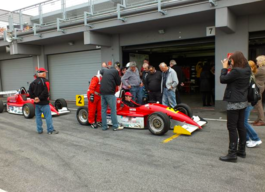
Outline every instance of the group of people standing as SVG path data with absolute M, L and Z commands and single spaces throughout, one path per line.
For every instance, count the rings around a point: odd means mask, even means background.
M 180 97 L 179 90 L 178 92 L 179 86 L 177 85 L 184 86 L 184 79 L 182 74 L 182 70 L 175 64 L 177 64 L 175 60 L 170 60 L 170 67 L 164 62 L 160 63 L 159 67 L 161 71 L 157 70 L 154 66 L 150 65 L 148 60 L 144 60 L 141 71 L 139 73 L 135 62 L 129 62 L 127 65 L 128 68 L 124 74 L 121 78 L 122 83 L 122 87 L 125 92 L 129 91 L 132 95 L 133 100 L 140 104 L 143 104 L 149 102 L 158 102 L 163 104 L 167 106 L 174 107 L 181 102 Z
M 235 52 L 227 59 L 223 60 L 223 68 L 221 72 L 220 81 L 223 84 L 227 84 L 227 86 L 224 95 L 224 101 L 227 101 L 227 127 L 229 134 L 229 148 L 227 156 L 221 156 L 220 159 L 221 161 L 236 162 L 238 157 L 246 158 L 246 147 L 255 147 L 261 144 L 262 142 L 253 128 L 249 123 L 248 120 L 250 113 L 253 108 L 253 103 L 248 103 L 248 90 L 250 83 L 251 76 L 255 78 L 256 84 L 259 87 L 261 98 L 264 91 L 265 81 L 265 56 L 260 56 L 256 58 L 257 66 L 254 61 L 247 61 L 242 52 Z M 254 104 L 258 111 L 258 119 L 252 124 L 255 126 L 260 126 L 265 125 L 264 120 L 264 113 L 262 105 L 262 99 L 256 104 Z
M 170 62 L 170 67 L 164 62 L 160 63 L 159 67 L 161 71 L 156 70 L 154 66 L 150 65 L 148 60 L 144 60 L 142 67 L 139 73 L 136 62 L 132 61 L 127 64 L 125 68 L 121 68 L 120 63 L 116 62 L 114 67 L 111 62 L 109 63 L 102 63 L 102 68 L 97 75 L 92 78 L 87 93 L 89 113 L 88 121 L 92 128 L 102 127 L 102 130 L 108 130 L 107 121 L 107 107 L 109 106 L 111 110 L 111 118 L 113 126 L 113 130 L 117 130 L 122 129 L 117 120 L 116 109 L 116 100 L 115 93 L 120 90 L 124 90 L 128 103 L 131 99 L 139 105 L 149 102 L 158 102 L 170 107 L 175 107 L 180 100 L 178 89 L 178 85 L 183 86 L 184 82 L 183 78 L 179 79 L 178 76 L 178 72 L 181 77 L 181 67 L 179 70 L 176 65 L 176 61 L 172 60 Z

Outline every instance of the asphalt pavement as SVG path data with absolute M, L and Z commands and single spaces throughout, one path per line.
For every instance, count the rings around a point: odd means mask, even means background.
M 248 191 L 265 192 L 265 150 L 263 144 L 257 148 L 247 149 L 247 155 L 245 159 L 239 158 L 237 163 L 228 163 L 219 161 L 219 155 L 226 155 L 228 144 L 228 135 L 225 121 L 211 121 L 201 130 L 197 131 L 191 136 L 180 136 L 167 143 L 162 142 L 173 135 L 172 130 L 163 136 L 154 136 L 147 130 L 138 130 L 126 129 L 119 131 L 92 129 L 88 126 L 78 125 L 74 111 L 69 114 L 53 118 L 55 129 L 59 131 L 59 135 L 49 135 L 45 132 L 39 136 L 36 132 L 35 118 L 26 120 L 23 116 L 4 113 L 0 114 L 0 190 L 11 192 L 103 192 L 150 191 L 154 192 L 167 191 L 188 192 L 197 191 L 208 192 L 239 191 L 243 192 Z M 265 127 L 257 127 L 256 130 L 261 138 L 265 143 Z M 216 113 L 217 117 L 225 114 L 208 110 L 204 115 Z M 44 130 L 47 127 L 44 122 Z

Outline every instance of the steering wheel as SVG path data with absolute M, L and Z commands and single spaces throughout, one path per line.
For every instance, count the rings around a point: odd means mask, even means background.
M 21 87 L 19 90 L 19 94 L 27 94 L 27 91 L 25 87 Z

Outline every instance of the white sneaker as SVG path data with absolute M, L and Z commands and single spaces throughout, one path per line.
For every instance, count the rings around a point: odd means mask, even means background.
M 113 128 L 113 131 L 121 130 L 125 128 L 124 127 L 120 125 L 119 126 L 118 128 Z
M 252 141 L 249 143 L 247 143 L 247 147 L 252 148 L 253 148 L 263 143 L 262 142 L 261 140 L 258 141 Z
M 246 140 L 246 144 L 248 144 L 252 142 L 252 140 L 248 140 L 247 142 Z

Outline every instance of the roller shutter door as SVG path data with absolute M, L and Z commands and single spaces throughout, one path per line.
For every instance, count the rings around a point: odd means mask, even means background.
M 2 90 L 4 91 L 13 90 L 17 90 L 21 87 L 26 87 L 24 88 L 28 89 L 30 83 L 34 80 L 33 76 L 35 72 L 35 68 L 33 63 L 33 59 L 34 58 L 31 57 L 27 58 L 18 59 L 2 61 L 0 63 L 1 74 L 1 78 Z
M 101 67 L 101 50 L 96 50 L 94 51 L 90 51 L 70 53 L 63 54 L 53 55 L 48 56 L 48 67 L 49 71 L 48 73 L 51 86 L 51 99 L 63 98 L 70 101 L 75 101 L 75 95 L 80 94 L 86 94 L 88 87 L 88 83 Z

